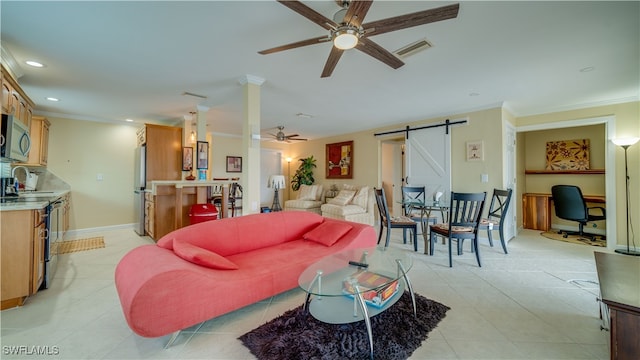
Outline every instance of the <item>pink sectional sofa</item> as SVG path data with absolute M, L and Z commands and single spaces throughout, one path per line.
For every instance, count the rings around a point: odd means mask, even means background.
M 146 337 L 158 337 L 170 334 L 215 317 L 297 287 L 299 274 L 310 264 L 328 255 L 346 249 L 376 246 L 376 234 L 372 226 L 326 218 L 314 213 L 295 211 L 246 215 L 245 216 L 205 222 L 181 228 L 164 236 L 154 245 L 145 245 L 134 249 L 124 256 L 116 267 L 115 282 L 124 314 L 129 326 L 136 334 Z

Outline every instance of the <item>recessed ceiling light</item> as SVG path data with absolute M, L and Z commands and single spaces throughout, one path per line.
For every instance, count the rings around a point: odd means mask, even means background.
M 579 71 L 584 73 L 585 72 L 590 72 L 595 70 L 595 67 L 591 66 L 590 67 L 586 67 L 579 70 Z
M 134 120 L 128 118 L 124 121 L 129 122 L 133 122 Z
M 479 96 L 480 94 L 476 92 L 472 92 L 468 94 L 470 95 L 468 96 L 473 96 L 471 97 L 475 96 Z
M 41 68 L 45 65 L 37 61 L 32 60 L 28 60 L 24 62 L 27 64 L 33 67 Z
M 61 101 L 57 98 L 53 97 L 47 97 L 46 100 L 54 102 L 56 102 Z

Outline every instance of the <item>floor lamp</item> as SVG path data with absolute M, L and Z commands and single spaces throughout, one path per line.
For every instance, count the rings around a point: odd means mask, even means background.
M 616 249 L 615 252 L 622 254 L 636 256 L 640 256 L 640 252 L 635 250 L 635 241 L 634 244 L 634 250 L 631 250 L 629 245 L 630 237 L 630 229 L 631 225 L 629 211 L 629 201 L 630 196 L 629 191 L 629 184 L 630 178 L 628 172 L 628 168 L 627 151 L 629 147 L 633 145 L 640 140 L 640 138 L 622 138 L 612 140 L 614 144 L 618 145 L 624 149 L 625 157 L 625 182 L 626 210 L 627 232 L 626 240 L 627 244 L 626 249 Z
M 268 187 L 274 188 L 275 192 L 274 194 L 274 198 L 271 210 L 274 212 L 282 210 L 279 200 L 279 189 L 285 188 L 285 177 L 282 175 L 273 175 L 269 177 Z
M 290 194 L 291 181 L 290 172 L 290 166 L 292 159 L 293 158 L 288 157 L 287 159 L 286 157 L 287 165 L 288 165 L 287 176 L 289 184 L 287 187 L 287 199 L 291 199 Z

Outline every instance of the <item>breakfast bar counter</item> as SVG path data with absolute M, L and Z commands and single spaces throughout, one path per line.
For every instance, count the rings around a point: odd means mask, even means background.
M 208 203 L 215 196 L 219 196 L 221 200 L 221 217 L 228 217 L 228 210 L 229 188 L 233 181 L 180 181 L 163 180 L 159 181 L 150 181 L 149 186 L 150 190 L 145 193 L 145 233 L 156 241 L 169 232 L 190 225 L 189 212 L 192 205 Z

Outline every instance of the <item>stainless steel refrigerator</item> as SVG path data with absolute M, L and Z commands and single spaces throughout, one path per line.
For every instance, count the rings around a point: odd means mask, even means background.
M 140 146 L 135 149 L 135 157 L 134 161 L 135 165 L 134 172 L 134 200 L 135 224 L 134 230 L 138 235 L 145 236 L 145 198 L 146 176 L 146 146 Z

